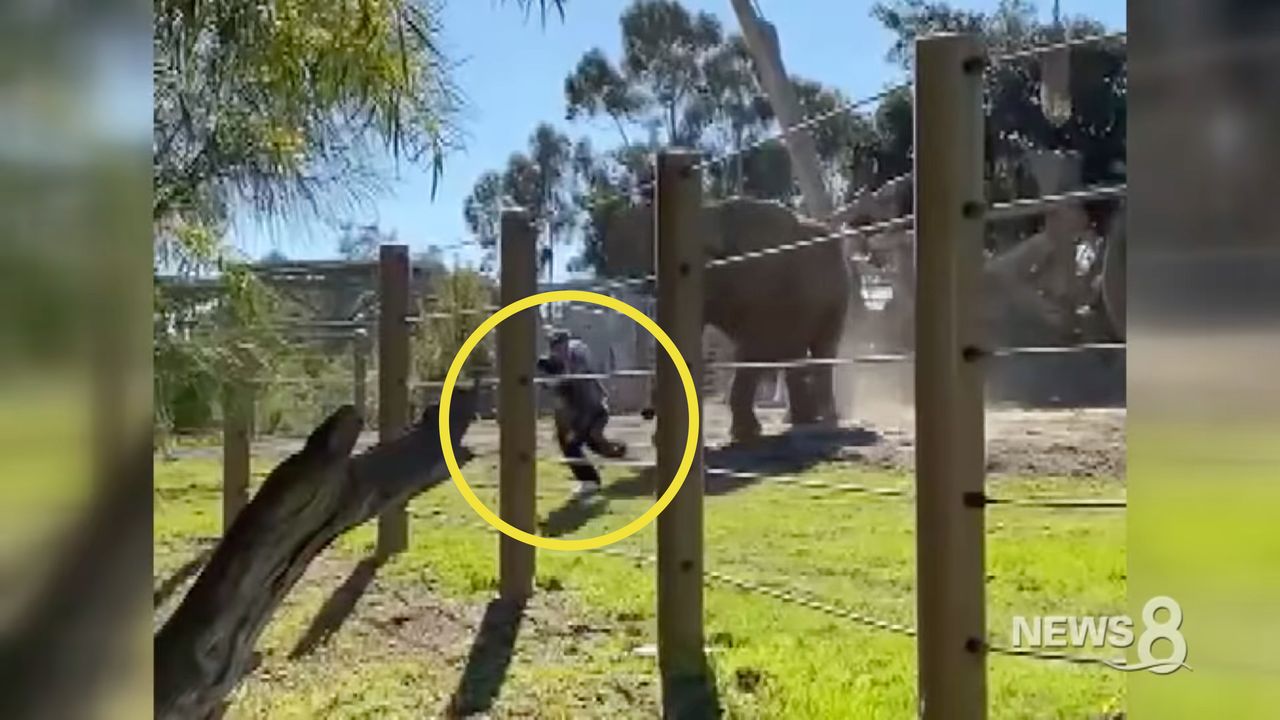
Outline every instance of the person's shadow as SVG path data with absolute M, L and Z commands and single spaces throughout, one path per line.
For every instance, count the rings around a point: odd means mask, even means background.
M 881 437 L 873 431 L 861 428 L 839 428 L 827 430 L 793 430 L 777 435 L 766 436 L 749 444 L 732 445 L 704 450 L 705 481 L 704 494 L 712 496 L 733 493 L 766 480 L 769 475 L 801 473 L 821 463 L 838 457 L 842 450 L 852 447 L 866 447 L 876 444 Z M 606 514 L 610 500 L 656 495 L 656 468 L 644 468 L 616 482 L 605 482 L 597 497 L 587 500 L 571 499 L 550 512 L 540 528 L 542 534 L 553 537 L 564 536 L 580 529 L 593 519 Z

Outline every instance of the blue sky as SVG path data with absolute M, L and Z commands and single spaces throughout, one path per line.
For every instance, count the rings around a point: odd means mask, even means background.
M 510 153 L 524 148 L 529 134 L 539 121 L 551 121 L 573 137 L 588 136 L 598 141 L 597 146 L 616 143 L 616 132 L 602 122 L 564 121 L 563 81 L 585 51 L 598 46 L 616 60 L 620 50 L 619 15 L 631 0 L 568 0 L 565 21 L 551 14 L 544 29 L 535 12 L 527 21 L 511 0 L 504 6 L 496 0 L 445 0 L 442 21 L 445 49 L 458 66 L 453 77 L 466 95 L 467 108 L 460 119 L 466 147 L 447 158 L 444 174 L 433 201 L 429 172 L 401 164 L 384 194 L 353 213 L 352 221 L 377 224 L 417 250 L 467 239 L 461 205 L 479 174 L 502 167 Z M 777 27 L 787 71 L 837 87 L 853 98 L 870 95 L 903 78 L 902 69 L 883 60 L 892 38 L 869 14 L 875 0 L 757 0 L 765 17 Z M 232 230 L 232 242 L 249 256 L 259 257 L 276 248 L 292 259 L 316 259 L 336 257 L 336 232 L 318 223 L 265 227 L 243 217 Z M 1126 27 L 1125 4 L 1122 0 L 1062 0 L 1063 14 L 1091 16 L 1113 30 Z M 739 29 L 728 0 L 685 0 L 685 7 L 715 13 L 728 33 Z M 956 0 L 953 6 L 990 11 L 999 0 Z M 567 247 L 557 253 L 555 278 L 565 279 L 564 262 L 577 251 Z M 464 263 L 479 261 L 478 252 L 464 251 L 453 257 Z M 1053 2 L 1044 0 L 1039 5 L 1042 15 L 1048 16 Z

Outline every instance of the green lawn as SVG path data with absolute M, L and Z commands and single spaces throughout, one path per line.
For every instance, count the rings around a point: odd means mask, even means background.
M 508 663 L 500 641 L 473 648 L 476 625 L 495 586 L 497 540 L 447 482 L 412 502 L 411 549 L 379 570 L 336 633 L 295 659 L 289 658 L 317 616 L 340 585 L 362 586 L 357 563 L 373 545 L 374 527 L 360 527 L 323 555 L 264 634 L 262 666 L 235 694 L 229 717 L 424 717 L 441 715 L 452 694 L 491 700 L 493 717 L 653 717 L 658 697 L 655 659 L 635 649 L 655 642 L 653 566 L 622 555 L 650 556 L 655 548 L 653 526 L 612 547 L 613 553 L 539 553 L 539 593 L 518 629 Z M 886 621 L 914 626 L 914 511 L 909 499 L 837 493 L 764 481 L 706 497 L 707 568 Z M 915 642 L 911 638 L 712 581 L 706 590 L 706 625 L 720 701 L 730 718 L 902 718 L 915 716 Z M 988 510 L 988 622 L 994 640 L 1008 642 L 1013 614 L 1112 614 L 1124 612 L 1126 593 L 1125 521 L 1123 512 L 998 507 Z M 1076 718 L 1105 716 L 1123 708 L 1125 675 L 1105 668 L 993 656 L 988 664 L 991 718 Z M 155 567 L 157 587 L 210 542 L 219 529 L 219 466 L 215 460 L 156 461 Z M 566 537 L 586 537 L 618 527 L 651 503 L 646 484 L 622 470 L 610 473 L 611 489 L 589 514 L 558 512 L 568 488 L 567 473 L 557 465 L 542 465 L 540 511 Z M 1123 496 L 1120 480 L 993 479 L 991 493 L 1007 497 L 1032 495 Z M 807 470 L 804 478 L 888 487 L 909 485 L 909 476 L 829 464 Z M 494 465 L 478 461 L 466 467 L 480 497 L 493 505 Z

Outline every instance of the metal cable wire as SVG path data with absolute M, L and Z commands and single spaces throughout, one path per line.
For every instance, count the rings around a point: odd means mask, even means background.
M 805 478 L 793 474 L 740 471 L 723 468 L 709 467 L 703 471 L 708 475 L 718 475 L 741 480 L 761 480 L 832 492 L 861 494 L 885 497 L 915 498 L 910 488 L 876 487 L 853 483 L 844 483 Z M 993 505 L 1063 509 L 1125 509 L 1128 501 L 1122 498 L 1078 498 L 1056 497 L 1003 498 L 986 496 L 983 500 L 983 505 Z
M 493 377 L 469 377 L 464 379 L 460 377 L 456 382 L 460 385 L 464 384 L 477 383 L 482 386 L 491 387 L 497 387 L 500 383 L 499 378 Z M 416 381 L 409 383 L 409 388 L 414 389 L 443 388 L 445 382 L 441 380 L 439 381 Z
M 782 128 L 776 132 L 735 149 L 700 161 L 694 167 L 701 170 L 721 164 L 768 144 L 780 141 L 792 134 L 809 129 L 832 118 L 882 101 L 894 93 L 913 86 L 911 82 L 902 82 L 870 95 L 844 103 L 830 110 L 807 118 L 793 125 Z M 1127 31 L 1110 33 L 1071 39 L 1063 42 L 1036 46 L 1017 51 L 991 56 L 988 64 L 996 65 L 1022 58 L 1037 56 L 1068 48 L 1127 38 Z M 642 194 L 652 191 L 656 185 L 656 178 L 638 185 L 632 192 Z M 902 180 L 906 175 L 890 180 L 885 186 Z M 860 197 L 867 193 L 859 193 Z
M 740 480 L 765 480 L 776 483 L 830 491 L 872 495 L 886 497 L 910 497 L 910 491 L 904 488 L 874 487 L 859 484 L 830 482 L 820 480 L 803 478 L 793 474 L 741 471 L 711 467 L 704 470 L 707 475 L 718 475 Z
M 725 585 L 792 604 L 872 628 L 891 632 L 909 637 L 917 637 L 917 631 L 908 625 L 879 619 L 819 600 L 757 582 L 734 577 L 718 571 L 703 569 L 704 578 Z M 1109 665 L 1106 659 L 1094 656 L 1025 649 L 1016 649 L 985 642 L 981 646 L 988 652 L 1009 656 L 1086 665 Z M 597 549 L 592 552 L 628 559 L 639 564 L 652 564 L 656 562 L 656 558 L 606 547 Z
M 917 632 L 908 626 L 875 618 L 798 594 L 708 569 L 704 574 L 706 579 L 870 627 L 912 637 Z M 990 209 L 991 220 L 1023 216 L 1058 204 L 1123 195 L 1125 186 L 1120 186 L 996 205 Z M 899 488 L 875 488 L 852 484 L 830 483 L 787 475 L 773 475 L 708 468 L 705 472 L 743 479 L 769 479 L 805 487 L 897 497 L 908 496 L 910 492 Z M 908 226 L 913 218 L 907 216 L 883 222 L 839 231 L 828 236 L 713 261 L 707 265 L 713 267 L 778 253 L 857 234 L 874 234 Z M 987 498 L 986 504 L 1055 508 L 1122 508 L 1127 504 L 1122 500 L 1078 499 L 1015 499 Z M 984 642 L 984 650 L 1001 655 L 1088 665 L 1108 665 L 1105 659 L 1090 656 L 1010 648 Z M 710 368 L 783 368 L 807 365 L 835 365 L 856 362 L 860 359 L 808 359 L 776 363 L 711 363 Z M 1124 344 L 1098 344 L 1065 348 L 1003 348 L 993 351 L 991 355 L 1036 354 L 1079 351 L 1089 349 L 1124 349 Z M 652 370 L 637 369 L 536 379 L 545 383 L 568 379 L 604 379 L 617 376 L 645 376 L 653 374 Z M 647 563 L 655 562 L 655 558 L 635 555 L 611 548 L 599 548 L 597 552 Z M 594 287 L 615 287 L 652 282 L 653 276 L 643 278 L 599 283 Z M 653 467 L 652 462 L 611 460 L 600 464 L 631 467 Z M 909 355 L 864 356 L 861 361 L 897 361 L 910 359 Z M 405 321 L 414 322 L 422 318 L 453 317 L 453 313 L 427 313 Z M 309 379 L 284 379 L 276 382 L 318 383 Z M 446 513 L 433 507 L 428 513 L 438 519 Z M 565 465 L 591 461 L 560 458 Z M 413 387 L 439 386 L 443 383 L 414 383 Z M 492 311 L 482 308 L 466 310 L 458 314 Z M 807 125 L 802 123 L 787 130 L 793 133 Z M 497 378 L 483 378 L 480 382 L 497 383 Z M 1028 52 L 1006 56 L 999 59 L 1032 54 Z M 817 122 L 826 117 L 820 116 L 810 120 Z
M 490 250 L 494 248 L 477 238 L 471 238 L 444 245 L 434 245 L 428 248 L 428 251 L 433 251 L 439 253 L 443 253 L 475 247 L 484 250 Z
M 704 470 L 706 475 L 715 475 L 740 480 L 757 480 L 837 493 L 862 494 L 883 497 L 898 497 L 914 499 L 914 495 L 908 488 L 875 487 L 854 483 L 844 483 L 804 478 L 793 474 L 740 471 L 723 468 L 709 467 Z M 984 505 L 1062 509 L 1122 509 L 1127 507 L 1126 499 L 1041 497 L 1014 498 L 984 497 Z M 656 467 L 656 461 L 633 459 L 544 457 L 538 459 L 568 466 L 587 465 L 606 468 L 610 467 L 648 469 Z
M 813 127 L 832 118 L 884 100 L 895 92 L 911 87 L 913 83 L 903 82 L 859 99 L 843 103 L 833 109 L 807 118 L 793 125 L 782 128 L 777 132 L 749 143 L 741 147 L 700 161 L 694 167 L 701 170 L 721 164 L 768 144 L 780 141 L 788 136 Z M 1062 42 L 1035 46 L 1016 51 L 990 56 L 987 61 L 991 65 L 997 65 L 1028 57 L 1035 57 L 1064 49 L 1116 40 L 1127 39 L 1127 30 L 1071 39 Z M 643 194 L 653 191 L 656 185 L 656 178 L 640 184 L 635 188 L 634 193 Z M 883 184 L 882 188 L 900 182 L 911 173 L 907 173 Z M 876 191 L 859 192 L 853 203 L 864 196 Z
M 535 378 L 534 382 L 538 384 L 554 384 L 561 381 L 574 380 L 604 380 L 616 377 L 650 377 L 656 374 L 656 370 L 645 368 L 635 368 L 631 369 L 619 369 L 597 373 L 569 373 Z
M 1036 198 L 1021 199 L 993 204 L 987 209 L 986 218 L 987 222 L 999 222 L 1034 215 L 1059 206 L 1089 201 L 1125 198 L 1127 194 L 1127 184 L 1089 188 Z M 904 215 L 893 219 L 842 228 L 821 236 L 710 260 L 705 266 L 710 269 L 801 249 L 841 239 L 858 236 L 870 236 L 914 228 L 914 215 Z M 651 274 L 643 277 L 593 283 L 582 289 L 597 292 L 604 289 L 656 283 L 656 276 Z M 882 188 L 902 180 L 903 176 L 888 181 Z M 878 190 L 865 193 L 874 194 Z M 595 312 L 605 312 L 597 308 Z
M 849 237 L 875 235 L 912 227 L 914 220 L 913 216 L 907 215 L 883 221 L 843 228 L 815 238 L 809 238 L 799 241 L 710 260 L 707 264 L 706 268 L 714 268 L 737 263 L 742 261 L 770 256 L 821 244 Z
M 704 585 L 716 583 L 791 604 L 871 628 L 894 633 L 907 637 L 917 637 L 917 629 L 904 624 L 880 619 L 791 591 L 750 580 L 735 577 L 719 571 L 703 569 Z M 1110 667 L 1110 662 L 1122 662 L 1123 658 L 1113 661 L 1096 656 L 1071 653 L 1060 653 L 1035 649 L 1013 648 L 983 640 L 979 645 L 983 651 L 1004 656 L 1067 663 L 1079 665 Z M 442 508 L 421 509 L 410 509 L 411 516 L 430 517 L 458 526 L 475 528 L 492 533 L 499 532 L 489 525 L 452 517 Z M 631 552 L 614 547 L 603 547 L 587 551 L 596 554 L 621 558 L 640 565 L 653 565 L 657 560 L 655 556 Z
M 353 384 L 351 378 L 265 378 L 254 381 L 257 385 L 266 386 L 276 385 L 281 386 L 316 386 L 320 387 L 335 386 L 349 387 Z
M 1020 199 L 993 204 L 986 211 L 987 222 L 996 222 L 1036 215 L 1059 206 L 1097 200 L 1122 199 L 1127 196 L 1127 183 L 1118 185 L 1098 186 L 1041 197 Z
M 799 606 L 870 627 L 914 637 L 916 632 L 913 628 L 897 623 L 878 619 L 819 600 L 753 581 L 739 578 L 717 571 L 703 569 L 704 583 L 708 580 Z M 592 551 L 600 554 L 623 558 L 642 564 L 653 564 L 657 561 L 654 556 L 642 555 L 606 547 Z
M 462 308 L 450 311 L 434 311 L 417 314 L 406 318 L 406 322 L 413 324 L 420 323 L 424 320 L 431 319 L 451 319 L 462 316 L 487 315 L 491 315 L 501 309 L 499 306 L 483 306 L 474 308 Z
M 843 103 L 832 109 L 807 118 L 766 137 L 758 139 L 730 152 L 706 159 L 694 165 L 694 168 L 699 170 L 715 166 L 769 144 L 780 141 L 789 136 L 816 126 L 832 118 L 884 100 L 895 92 L 911 87 L 911 83 L 900 83 L 889 88 L 853 101 Z
M 813 366 L 846 366 L 860 364 L 876 364 L 910 362 L 914 360 L 914 353 L 876 353 L 837 358 L 805 358 L 780 361 L 720 361 L 705 364 L 708 369 L 789 369 Z M 1000 347 L 985 353 L 993 357 L 1006 357 L 1024 355 L 1067 354 L 1079 352 L 1100 351 L 1127 351 L 1127 343 L 1081 343 L 1067 346 L 1046 346 Z
M 704 575 L 713 581 L 728 585 L 750 592 L 756 593 L 870 627 L 912 637 L 916 636 L 916 630 L 903 624 L 882 620 L 825 602 L 751 581 L 733 577 L 714 570 L 704 570 Z
M 994 357 L 1007 357 L 1028 355 L 1071 354 L 1069 353 L 1096 351 L 1127 351 L 1127 343 L 1083 343 L 1075 345 L 1059 346 L 1041 346 L 1007 347 L 997 348 L 987 353 Z
M 636 459 L 606 458 L 593 459 L 589 458 L 576 458 L 539 456 L 537 460 L 558 463 L 569 466 L 584 465 L 582 466 L 633 468 L 646 469 L 656 467 L 656 462 Z
M 1127 501 L 1123 499 L 1089 498 L 1010 498 L 986 497 L 985 504 L 989 506 L 994 505 L 1064 509 L 1123 509 L 1127 507 Z
M 1125 197 L 1127 193 L 1127 184 L 1096 187 L 1036 198 L 1024 199 L 994 204 L 987 209 L 987 222 L 996 222 L 1033 215 L 1058 206 L 1094 200 L 1117 199 Z M 707 264 L 708 269 L 791 251 L 852 236 L 869 236 L 914 228 L 914 215 L 905 215 L 888 220 L 843 228 L 822 236 L 711 260 Z
M 1110 661 L 1104 658 L 1088 655 L 1069 653 L 1060 653 L 1036 649 L 1012 648 L 996 644 L 983 643 L 983 648 L 986 652 L 1011 657 L 1018 657 L 1050 661 L 1057 661 L 1080 665 L 1103 666 L 1110 667 L 1109 662 L 1123 662 L 1123 658 Z
M 650 274 L 642 277 L 624 278 L 597 281 L 576 289 L 604 294 L 613 289 L 624 289 L 635 286 L 651 291 L 650 285 L 656 282 L 656 274 Z M 604 308 L 599 310 L 603 312 Z
M 1061 50 L 1085 45 L 1096 44 L 1123 39 L 1127 41 L 1127 31 L 1119 31 L 1106 33 L 1069 39 L 1062 42 L 1034 46 L 1019 50 L 992 56 L 988 59 L 990 64 L 995 65 L 1006 63 L 1015 60 L 1030 57 L 1035 57 Z
M 913 353 L 881 353 L 839 358 L 808 358 L 779 361 L 718 361 L 705 364 L 708 369 L 719 370 L 751 369 L 762 370 L 781 370 L 815 366 L 847 366 L 861 364 L 881 364 L 910 362 L 915 358 Z M 1127 343 L 1082 343 L 1068 346 L 1030 346 L 997 348 L 984 353 L 992 357 L 1009 357 L 1027 355 L 1048 355 L 1098 351 L 1127 351 Z M 536 385 L 552 385 L 562 381 L 579 380 L 609 380 L 615 378 L 656 377 L 657 370 L 650 368 L 626 368 L 596 373 L 578 373 L 537 377 L 532 380 Z M 292 385 L 338 385 L 351 384 L 349 379 L 278 378 L 258 380 L 263 384 Z M 443 381 L 416 381 L 409 384 L 411 388 L 443 387 Z M 467 382 L 479 381 L 482 385 L 497 386 L 501 380 L 496 377 L 467 378 Z M 375 378 L 378 371 L 372 369 L 368 371 L 368 378 Z
M 271 326 L 281 330 L 306 329 L 310 328 L 321 329 L 339 329 L 366 330 L 377 326 L 381 316 L 375 314 L 371 314 L 362 318 L 356 319 L 334 320 L 310 320 L 299 323 L 279 323 Z M 405 316 L 404 321 L 409 324 L 419 324 L 425 320 L 440 319 L 450 319 L 461 316 L 474 315 L 486 315 L 494 313 L 501 309 L 499 306 L 482 306 L 473 308 L 461 308 L 449 311 L 434 311 Z
M 911 87 L 911 83 L 906 82 L 897 84 L 878 92 L 840 104 L 836 107 L 824 112 L 816 114 L 742 146 L 704 159 L 694 164 L 693 169 L 702 170 L 720 165 L 769 144 L 781 141 L 793 134 L 810 129 L 833 118 L 882 101 L 895 92 Z M 657 182 L 657 177 L 637 185 L 630 194 L 644 195 L 655 190 Z
M 857 203 L 867 198 L 870 198 L 886 190 L 896 190 L 899 184 L 909 181 L 913 181 L 914 170 L 908 170 L 881 183 L 875 189 L 861 188 L 855 192 L 853 198 L 844 207 Z
M 789 369 L 814 366 L 845 366 L 859 364 L 877 364 L 909 361 L 914 357 L 910 354 L 892 353 L 854 355 L 850 357 L 828 358 L 802 358 L 779 361 L 721 361 L 706 363 L 707 369 Z

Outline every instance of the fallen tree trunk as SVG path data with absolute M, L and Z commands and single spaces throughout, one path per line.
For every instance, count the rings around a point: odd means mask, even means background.
M 313 431 L 302 450 L 284 460 L 268 476 L 259 492 L 234 520 L 189 592 L 154 638 L 155 717 L 164 720 L 201 720 L 219 715 L 221 703 L 249 670 L 255 642 L 279 605 L 315 557 L 339 535 L 448 477 L 438 430 L 438 406 L 429 407 L 417 425 L 398 438 L 354 457 L 350 455 L 364 423 L 352 406 L 342 406 Z M 474 417 L 477 391 L 459 391 L 451 408 L 450 433 L 460 463 L 471 457 L 459 444 Z

